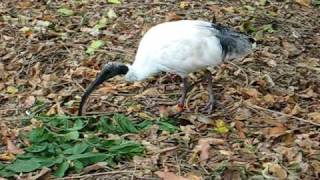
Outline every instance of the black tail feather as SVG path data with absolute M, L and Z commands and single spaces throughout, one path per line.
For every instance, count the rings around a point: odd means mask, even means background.
M 127 73 L 129 69 L 128 68 L 126 65 L 120 63 L 116 63 L 112 62 L 114 63 L 109 63 L 106 65 L 104 67 L 100 74 L 98 74 L 96 78 L 87 88 L 82 96 L 79 108 L 78 115 L 81 116 L 83 112 L 83 108 L 86 102 L 86 101 L 92 92 L 101 84 L 105 81 L 115 76 L 119 75 L 123 75 Z

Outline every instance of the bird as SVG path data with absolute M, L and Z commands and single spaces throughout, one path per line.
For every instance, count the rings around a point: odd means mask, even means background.
M 101 84 L 105 81 L 117 75 L 124 75 L 126 80 L 130 82 L 141 81 L 163 72 L 176 74 L 182 78 L 182 85 L 181 96 L 178 101 L 178 105 L 183 108 L 189 87 L 188 75 L 199 70 L 206 70 L 205 78 L 208 82 L 208 88 L 209 100 L 205 109 L 211 111 L 216 102 L 212 87 L 212 75 L 206 68 L 217 66 L 227 61 L 246 56 L 251 53 L 256 46 L 254 38 L 223 25 L 200 20 L 179 20 L 175 21 L 161 23 L 150 28 L 143 36 L 139 44 L 133 64 L 125 64 L 118 62 L 110 62 L 104 65 L 102 71 L 98 74 L 96 78 L 86 89 L 80 101 L 78 116 L 82 115 L 85 103 L 91 93 Z

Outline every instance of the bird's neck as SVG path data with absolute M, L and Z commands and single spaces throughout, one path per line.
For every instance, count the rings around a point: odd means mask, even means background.
M 140 81 L 145 79 L 153 75 L 158 73 L 159 72 L 156 67 L 154 67 L 149 65 L 139 66 L 134 64 L 132 65 L 127 65 L 129 69 L 128 73 L 125 76 L 126 80 L 129 81 Z

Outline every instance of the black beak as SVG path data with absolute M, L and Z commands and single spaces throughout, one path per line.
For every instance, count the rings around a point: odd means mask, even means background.
M 253 44 L 254 43 L 256 42 L 254 38 L 249 38 L 249 42 Z
M 83 95 L 81 98 L 78 114 L 80 116 L 82 115 L 84 104 L 85 106 L 86 101 L 91 93 L 101 84 L 105 81 L 115 76 L 119 75 L 123 75 L 127 73 L 129 69 L 128 68 L 126 65 L 119 63 L 114 63 L 114 62 L 106 64 L 100 74 L 98 74 L 95 80 L 88 86 Z

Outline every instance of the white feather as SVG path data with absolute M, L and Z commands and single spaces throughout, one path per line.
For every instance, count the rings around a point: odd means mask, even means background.
M 152 75 L 162 72 L 172 72 L 178 74 L 183 77 L 187 76 L 190 73 L 209 66 L 215 66 L 221 63 L 223 58 L 221 45 L 219 39 L 215 36 L 220 32 L 213 28 L 211 23 L 202 21 L 188 20 L 182 20 L 184 21 L 168 22 L 157 25 L 151 28 L 144 36 L 141 41 L 133 64 L 129 67 L 129 71 L 126 76 L 126 79 L 130 81 L 142 80 Z

